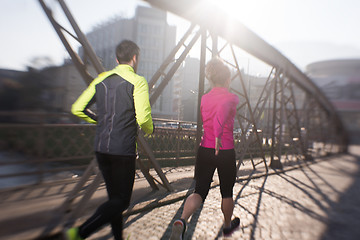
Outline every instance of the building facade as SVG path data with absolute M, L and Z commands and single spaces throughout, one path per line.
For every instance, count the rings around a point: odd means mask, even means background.
M 138 6 L 135 15 L 132 19 L 116 18 L 106 23 L 99 25 L 86 35 L 87 38 L 106 70 L 110 70 L 116 66 L 116 62 L 115 49 L 118 43 L 125 39 L 131 40 L 137 43 L 140 48 L 140 59 L 137 73 L 145 77 L 149 81 L 173 48 L 175 47 L 176 41 L 176 26 L 168 26 L 166 12 L 153 8 Z M 152 107 L 153 117 L 161 117 L 172 118 L 177 114 L 173 112 L 173 81 L 170 81 L 158 99 Z M 86 62 L 86 56 L 80 48 L 80 54 Z
M 310 64 L 306 67 L 306 72 L 308 75 L 314 82 L 324 93 L 333 104 L 336 109 L 339 113 L 345 126 L 348 130 L 353 141 L 358 142 L 360 141 L 360 59 L 345 59 L 341 60 L 332 60 L 317 62 Z
M 199 78 L 200 60 L 196 58 L 188 57 L 185 60 L 184 65 L 182 69 L 181 80 L 180 107 L 181 119 L 185 121 L 197 121 L 197 116 L 198 94 Z
M 70 113 L 72 105 L 84 90 L 86 89 L 87 85 L 74 65 L 70 61 L 63 64 L 62 66 L 46 68 L 42 70 L 42 73 L 50 83 L 49 85 L 49 89 L 51 97 L 49 100 L 52 107 L 51 106 L 52 111 Z M 91 71 L 94 72 L 94 70 Z

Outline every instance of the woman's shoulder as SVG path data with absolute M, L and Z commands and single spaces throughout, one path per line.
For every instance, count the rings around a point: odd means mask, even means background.
M 229 92 L 228 92 L 227 96 L 227 100 L 233 102 L 237 104 L 239 102 L 239 98 L 236 94 Z

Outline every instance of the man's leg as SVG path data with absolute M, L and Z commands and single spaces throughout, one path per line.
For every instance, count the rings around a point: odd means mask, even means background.
M 133 186 L 135 170 L 135 157 L 117 156 L 97 153 L 97 158 L 99 163 L 99 167 L 103 175 L 109 197 L 109 200 L 100 206 L 96 211 L 84 224 L 80 226 L 79 231 L 81 237 L 86 238 L 105 224 L 110 223 L 112 224 L 112 228 L 115 239 L 122 239 L 122 218 L 121 213 L 128 207 L 130 200 Z
M 111 224 L 113 234 L 115 239 L 122 239 L 123 219 L 122 212 L 127 209 L 130 203 L 133 187 L 135 175 L 135 157 L 129 156 L 131 157 L 127 157 L 123 156 L 121 160 L 115 159 L 112 165 L 113 167 L 112 178 L 115 183 L 112 190 L 111 195 L 111 199 L 120 199 L 121 203 L 122 203 L 121 212 L 116 215 L 112 217 L 110 222 Z
M 105 206 L 109 205 L 108 201 L 98 207 L 94 214 L 83 223 L 79 228 L 79 234 L 82 238 L 86 238 L 96 231 L 104 224 L 106 223 L 106 218 L 103 213 L 108 207 Z M 96 152 L 96 156 L 99 168 L 100 169 L 106 185 L 108 191 L 108 185 L 110 185 L 111 179 L 111 163 L 109 159 L 107 154 L 104 154 Z
M 113 217 L 110 223 L 111 223 L 112 232 L 114 237 L 114 239 L 122 239 L 123 222 L 123 218 L 122 213 L 119 213 L 117 216 Z

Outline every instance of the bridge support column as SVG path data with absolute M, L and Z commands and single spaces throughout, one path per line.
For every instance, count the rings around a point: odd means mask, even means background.
M 201 103 L 201 99 L 204 93 L 205 76 L 206 54 L 206 45 L 207 33 L 206 29 L 203 28 L 199 31 L 201 31 L 201 42 L 200 63 L 199 81 L 198 90 L 198 94 L 197 115 L 197 122 L 196 141 L 195 150 L 196 154 L 201 141 L 202 131 L 202 124 L 200 107 Z

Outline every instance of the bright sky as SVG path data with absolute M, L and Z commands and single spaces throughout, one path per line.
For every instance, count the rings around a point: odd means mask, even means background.
M 275 47 L 299 67 L 302 71 L 306 65 L 315 61 L 338 58 L 360 58 L 360 29 L 358 25 L 360 21 L 360 0 L 355 0 L 221 0 L 222 7 L 229 9 L 229 14 L 235 14 L 238 19 L 266 41 Z M 48 56 L 57 64 L 61 64 L 67 53 L 37 0 L 0 0 L 0 68 L 6 68 L 24 70 L 34 57 Z M 65 0 L 69 8 L 83 32 L 89 32 L 93 26 L 114 16 L 120 14 L 125 17 L 132 17 L 137 4 L 148 5 L 142 1 L 138 0 Z M 60 7 L 56 0 L 46 1 L 54 10 L 56 19 L 60 19 L 58 14 Z M 172 25 L 179 23 L 176 18 L 170 16 L 169 20 Z M 68 26 L 65 21 L 63 26 Z M 178 27 L 180 31 L 185 29 Z

